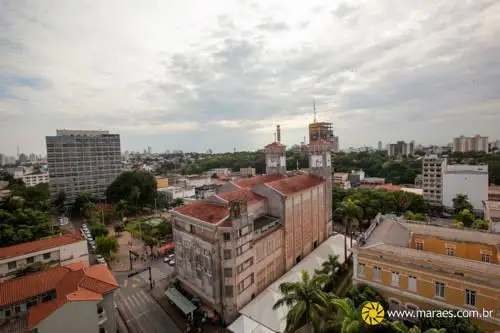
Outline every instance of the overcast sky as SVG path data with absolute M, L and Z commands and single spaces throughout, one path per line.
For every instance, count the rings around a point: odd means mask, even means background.
M 307 133 L 307 124 L 313 120 L 312 101 L 316 101 L 319 121 L 333 121 L 342 148 L 365 145 L 376 146 L 379 139 L 386 143 L 402 139 L 424 144 L 450 142 L 454 136 L 480 134 L 500 140 L 500 2 L 495 0 L 423 0 L 410 2 L 398 0 L 342 1 L 309 0 L 263 1 L 242 0 L 148 0 L 42 0 L 0 0 L 0 152 L 14 155 L 18 144 L 21 151 L 45 153 L 45 135 L 55 135 L 56 129 L 105 129 L 121 134 L 122 150 L 141 150 L 150 145 L 156 153 L 175 148 L 191 151 L 255 150 L 272 141 L 275 125 L 280 123 L 284 144 L 299 143 Z

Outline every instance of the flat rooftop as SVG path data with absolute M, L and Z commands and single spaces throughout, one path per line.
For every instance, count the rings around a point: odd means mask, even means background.
M 258 217 L 258 218 L 254 220 L 254 230 L 258 230 L 270 225 L 280 220 L 279 218 L 267 215 L 263 215 L 265 216 Z

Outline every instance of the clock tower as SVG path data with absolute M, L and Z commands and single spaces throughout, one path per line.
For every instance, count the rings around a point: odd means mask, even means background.
M 286 174 L 286 146 L 280 143 L 281 136 L 279 124 L 277 127 L 277 134 L 278 140 L 276 140 L 272 143 L 265 146 L 266 171 L 266 174 L 270 175 L 271 174 Z

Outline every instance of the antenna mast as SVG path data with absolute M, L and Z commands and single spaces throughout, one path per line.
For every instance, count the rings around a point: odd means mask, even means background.
M 316 113 L 315 102 L 313 99 L 313 104 L 314 118 L 314 123 L 316 123 Z

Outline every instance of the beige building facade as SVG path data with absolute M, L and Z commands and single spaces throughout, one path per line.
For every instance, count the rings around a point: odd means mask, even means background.
M 286 175 L 286 147 L 277 141 L 266 147 L 267 175 L 231 181 L 221 187 L 218 194 L 176 209 L 174 213 L 174 239 L 176 250 L 176 275 L 184 289 L 203 299 L 205 305 L 222 314 L 227 322 L 235 319 L 240 310 L 270 284 L 299 262 L 331 234 L 331 195 L 332 173 L 329 143 L 319 140 L 304 147 L 310 154 L 310 172 L 291 176 Z
M 462 136 L 453 139 L 453 152 L 484 152 L 489 153 L 489 146 L 488 137 L 484 137 L 479 135 L 476 135 L 472 137 L 466 137 L 462 135 Z

